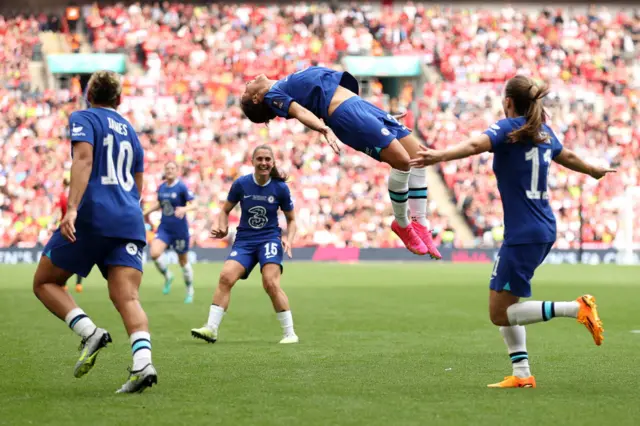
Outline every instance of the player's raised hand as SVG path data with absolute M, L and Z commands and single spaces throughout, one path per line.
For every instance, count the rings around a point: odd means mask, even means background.
M 282 240 L 282 246 L 285 253 L 287 254 L 289 258 L 292 258 L 292 248 L 288 241 L 286 240 Z
M 324 137 L 328 144 L 329 144 L 336 154 L 340 154 L 340 149 L 337 143 L 337 138 L 333 132 L 328 126 L 323 126 L 319 131 Z
M 185 217 L 186 211 L 186 207 L 181 206 L 176 208 L 174 214 L 176 218 L 181 219 Z
M 435 150 L 426 148 L 417 152 L 418 157 L 410 160 L 410 165 L 413 167 L 424 167 L 432 165 L 438 163 L 442 160 L 441 151 Z
M 226 228 L 222 228 L 218 225 L 217 224 L 212 227 L 211 232 L 211 237 L 216 239 L 220 239 L 226 237 L 228 234 L 228 227 Z
M 75 223 L 77 216 L 77 210 L 73 209 L 69 209 L 62 220 L 60 224 L 60 230 L 62 235 L 68 240 L 73 243 L 76 241 L 75 233 L 76 231 L 75 227 Z
M 594 178 L 599 180 L 600 179 L 605 176 L 609 173 L 615 173 L 618 171 L 614 169 L 601 167 L 593 166 L 590 175 Z

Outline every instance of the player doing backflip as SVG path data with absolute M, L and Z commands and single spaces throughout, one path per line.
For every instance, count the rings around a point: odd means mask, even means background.
M 492 322 L 499 327 L 513 364 L 513 375 L 498 383 L 488 386 L 496 388 L 536 387 L 535 377 L 530 374 L 526 344 L 525 325 L 550 320 L 555 317 L 575 318 L 588 329 L 597 345 L 602 345 L 604 330 L 597 311 L 595 296 L 585 295 L 568 302 L 532 301 L 520 302 L 520 297 L 531 297 L 531 280 L 536 269 L 545 259 L 556 239 L 556 220 L 550 205 L 547 183 L 551 160 L 567 168 L 599 179 L 614 170 L 589 165 L 580 159 L 575 153 L 561 145 L 551 128 L 545 124 L 546 115 L 541 102 L 548 92 L 548 87 L 538 85 L 525 76 L 517 76 L 507 81 L 502 104 L 506 117 L 492 125 L 483 133 L 445 150 L 427 150 L 419 152 L 417 158 L 410 163 L 416 166 L 426 166 L 467 157 L 490 151 L 494 153 L 493 168 L 503 205 L 505 230 L 504 242 L 499 251 L 490 281 L 489 313 Z
M 347 72 L 340 72 L 322 67 L 310 67 L 277 81 L 262 75 L 247 83 L 246 90 L 242 97 L 241 106 L 246 116 L 254 123 L 266 123 L 277 116 L 296 119 L 309 128 L 322 133 L 334 150 L 338 152 L 334 134 L 345 144 L 391 166 L 388 188 L 395 218 L 392 228 L 411 252 L 421 255 L 429 254 L 432 258 L 442 258 L 433 241 L 426 217 L 427 203 L 426 169 L 422 166 L 410 167 L 410 159 L 415 158 L 421 146 L 409 129 L 401 124 L 391 115 L 359 97 L 359 86 L 355 78 Z
M 72 148 L 72 161 L 67 213 L 45 247 L 34 277 L 33 290 L 38 299 L 56 316 L 65 322 L 82 340 L 80 356 L 75 366 L 74 376 L 79 378 L 88 373 L 95 363 L 100 350 L 112 341 L 109 332 L 96 326 L 63 287 L 70 276 L 76 274 L 85 278 L 95 264 L 102 274 L 107 280 L 110 298 L 121 316 L 131 343 L 133 363 L 128 380 L 117 392 L 122 393 L 140 392 L 157 382 L 157 374 L 151 359 L 151 345 L 147 317 L 139 302 L 138 290 L 142 279 L 142 251 L 146 243 L 143 215 L 139 204 L 143 183 L 143 150 L 132 125 L 115 111 L 120 102 L 121 88 L 119 76 L 111 72 L 101 71 L 93 74 L 88 84 L 87 99 L 92 107 L 86 110 L 74 112 L 69 118 Z
M 169 294 L 173 276 L 168 267 L 164 254 L 165 250 L 170 247 L 174 249 L 178 255 L 179 262 L 182 268 L 186 289 L 185 303 L 192 303 L 194 294 L 193 281 L 193 269 L 188 259 L 188 254 L 190 242 L 189 227 L 186 214 L 195 208 L 195 204 L 190 202 L 195 198 L 193 194 L 177 176 L 177 164 L 171 160 L 165 166 L 164 182 L 158 189 L 158 201 L 143 214 L 146 218 L 151 212 L 161 209 L 162 213 L 162 218 L 155 237 L 150 246 L 150 255 L 158 269 L 165 279 L 163 294 Z
M 212 343 L 218 339 L 218 328 L 229 305 L 231 289 L 239 279 L 247 279 L 256 264 L 260 264 L 263 286 L 271 300 L 284 334 L 279 343 L 287 344 L 299 342 L 294 330 L 292 316 L 287 296 L 280 286 L 282 270 L 283 252 L 291 258 L 291 248 L 295 237 L 296 227 L 293 202 L 286 181 L 286 177 L 277 169 L 272 149 L 266 145 L 256 147 L 252 155 L 252 162 L 255 169 L 253 174 L 243 176 L 234 181 L 217 221 L 212 228 L 211 235 L 215 238 L 224 238 L 228 233 L 228 215 L 239 202 L 242 210 L 236 237 L 228 258 L 224 265 L 220 275 L 218 286 L 214 294 L 207 323 L 204 327 L 190 330 L 193 336 Z M 287 239 L 281 239 L 281 230 L 278 224 L 278 209 L 283 210 L 287 223 Z

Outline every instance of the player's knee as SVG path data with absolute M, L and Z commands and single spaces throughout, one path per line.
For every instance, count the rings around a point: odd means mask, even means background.
M 135 302 L 139 300 L 138 290 L 133 288 L 127 289 L 117 288 L 119 289 L 110 289 L 109 296 L 115 308 L 119 311 L 128 303 Z
M 160 248 L 152 246 L 150 249 L 150 257 L 154 260 L 158 259 L 162 254 L 163 252 Z
M 507 314 L 506 310 L 500 309 L 490 309 L 489 313 L 490 315 L 490 319 L 493 324 L 497 326 L 508 326 L 510 325 Z
M 219 287 L 226 290 L 231 290 L 237 280 L 233 273 L 227 271 L 223 271 L 220 275 L 219 282 Z
M 275 276 L 266 276 L 268 277 L 263 277 L 263 287 L 266 292 L 270 295 L 274 295 L 278 293 L 280 291 L 279 278 Z

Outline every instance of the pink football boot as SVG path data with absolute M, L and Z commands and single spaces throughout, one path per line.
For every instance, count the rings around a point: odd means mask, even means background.
M 441 259 L 442 257 L 433 240 L 431 231 L 426 227 L 422 225 L 416 221 L 412 221 L 412 226 L 416 233 L 419 237 L 424 243 L 427 248 L 428 252 L 432 259 Z
M 405 228 L 401 227 L 395 219 L 391 226 L 392 231 L 401 239 L 409 251 L 415 254 L 420 255 L 424 255 L 428 253 L 428 249 L 427 247 L 416 232 L 411 223 Z

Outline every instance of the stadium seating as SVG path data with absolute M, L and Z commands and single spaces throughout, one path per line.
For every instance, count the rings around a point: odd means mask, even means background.
M 134 66 L 125 80 L 122 113 L 133 123 L 146 150 L 145 203 L 153 202 L 165 162 L 174 158 L 181 166 L 186 184 L 196 192 L 198 207 L 191 218 L 193 244 L 202 247 L 225 247 L 229 242 L 208 239 L 208 230 L 234 178 L 249 171 L 250 149 L 260 143 L 271 143 L 277 152 L 278 165 L 291 175 L 299 225 L 298 246 L 325 245 L 371 247 L 398 247 L 402 245 L 389 229 L 391 215 L 386 186 L 387 167 L 347 148 L 339 159 L 317 136 L 293 122 L 275 121 L 269 127 L 254 125 L 244 118 L 236 103 L 247 79 L 262 72 L 277 78 L 312 64 L 335 65 L 344 54 L 416 54 L 440 76 L 425 86 L 423 96 L 416 100 L 409 89 L 398 99 L 400 109 L 417 100 L 419 113 L 416 129 L 433 146 L 441 147 L 487 127 L 500 116 L 500 87 L 505 78 L 524 69 L 551 82 L 555 90 L 549 101 L 552 124 L 561 140 L 591 161 L 611 160 L 622 171 L 606 185 L 586 185 L 584 239 L 607 244 L 616 236 L 616 213 L 613 201 L 622 185 L 638 185 L 639 126 L 638 91 L 640 65 L 637 60 L 639 16 L 612 14 L 604 9 L 582 16 L 533 14 L 508 8 L 476 14 L 411 6 L 400 9 L 369 10 L 346 6 L 311 5 L 258 7 L 212 5 L 204 7 L 167 3 L 166 9 L 149 5 L 83 7 L 88 42 L 94 52 L 125 52 Z M 0 246 L 32 247 L 46 242 L 58 216 L 56 202 L 70 161 L 65 122 L 71 111 L 83 107 L 78 83 L 65 90 L 30 93 L 28 64 L 44 24 L 36 18 L 0 20 L 0 75 L 4 84 L 0 89 Z M 477 236 L 478 245 L 499 244 L 503 217 L 488 154 L 474 159 L 449 164 L 439 169 Z M 559 247 L 575 246 L 579 238 L 579 176 L 555 168 L 551 182 L 553 203 L 559 219 Z M 437 214 L 437 206 L 431 202 L 431 225 L 439 231 L 448 228 L 447 219 Z M 379 85 L 373 84 L 372 102 L 389 109 Z

